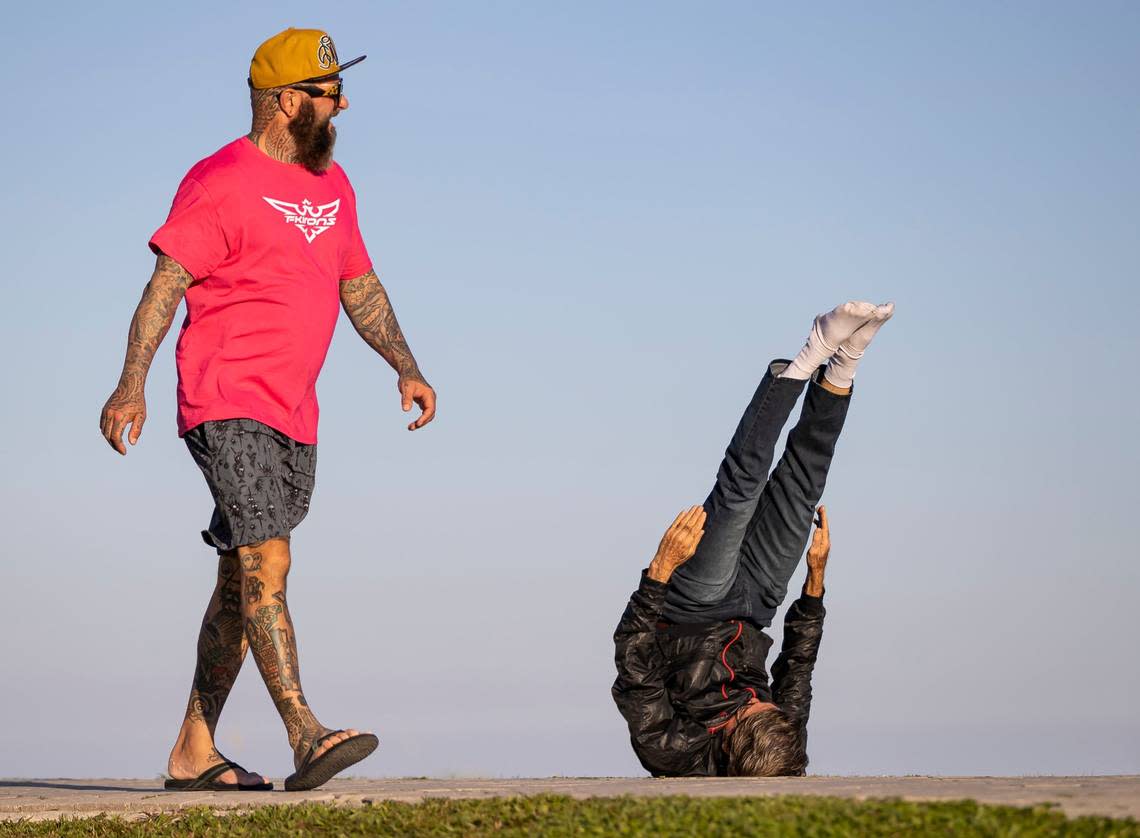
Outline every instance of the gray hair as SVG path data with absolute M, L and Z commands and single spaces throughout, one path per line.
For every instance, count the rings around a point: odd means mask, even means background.
M 806 731 L 781 708 L 775 708 L 750 715 L 741 720 L 728 736 L 728 774 L 734 776 L 803 776 L 807 765 L 806 746 Z

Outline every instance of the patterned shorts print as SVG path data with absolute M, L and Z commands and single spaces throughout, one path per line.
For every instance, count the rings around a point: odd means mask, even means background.
M 279 537 L 286 537 L 306 516 L 315 483 L 316 446 L 299 443 L 271 427 L 250 419 L 230 419 L 204 422 L 183 435 L 188 449 L 205 477 L 216 505 L 209 526 L 201 533 L 205 542 L 221 552 Z

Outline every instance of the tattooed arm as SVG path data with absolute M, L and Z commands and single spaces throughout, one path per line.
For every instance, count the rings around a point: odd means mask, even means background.
M 139 438 L 146 418 L 145 395 L 145 381 L 155 352 L 168 331 L 178 306 L 193 278 L 181 265 L 164 254 L 157 256 L 155 269 L 144 291 L 131 323 L 124 366 L 117 386 L 103 408 L 100 420 L 101 432 L 111 446 L 121 454 L 126 455 L 126 448 L 122 440 L 122 432 L 130 425 L 129 441 L 133 446 Z
M 340 296 L 343 307 L 356 330 L 365 341 L 391 365 L 398 375 L 397 385 L 402 397 L 403 411 L 409 411 L 414 401 L 421 408 L 422 414 L 408 426 L 409 430 L 420 428 L 432 420 L 435 414 L 436 395 L 421 373 L 401 331 L 386 291 L 373 270 L 368 273 L 340 284 Z

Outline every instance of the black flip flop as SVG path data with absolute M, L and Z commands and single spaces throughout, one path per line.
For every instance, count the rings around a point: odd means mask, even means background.
M 194 790 L 219 791 L 267 791 L 273 789 L 273 784 L 269 782 L 253 784 L 227 783 L 218 782 L 217 778 L 230 769 L 240 772 L 246 771 L 241 766 L 229 760 L 225 760 L 201 773 L 198 777 L 189 780 L 167 779 L 164 783 L 165 790 L 181 790 L 185 791 Z
M 317 788 L 346 768 L 364 759 L 376 749 L 380 741 L 374 734 L 359 734 L 334 745 L 318 757 L 313 757 L 321 744 L 330 738 L 345 731 L 337 730 L 320 737 L 310 747 L 296 772 L 285 779 L 284 787 L 286 791 L 303 791 Z

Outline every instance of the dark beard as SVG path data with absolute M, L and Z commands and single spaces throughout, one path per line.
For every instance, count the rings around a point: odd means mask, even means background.
M 294 142 L 296 161 L 314 174 L 321 174 L 327 169 L 331 161 L 336 138 L 336 130 L 331 121 L 331 116 L 323 122 L 318 124 L 314 105 L 311 99 L 306 99 L 301 105 L 297 114 L 288 124 L 288 130 Z

